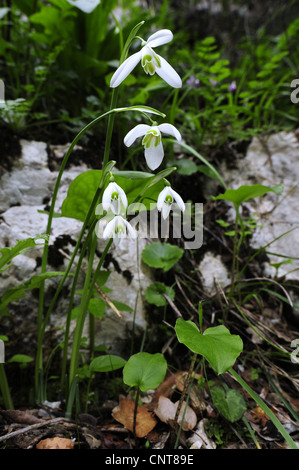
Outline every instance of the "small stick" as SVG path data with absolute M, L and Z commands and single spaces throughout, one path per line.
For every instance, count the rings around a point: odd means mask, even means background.
M 34 424 L 10 433 L 0 436 L 0 442 L 4 441 L 11 438 L 24 433 L 47 425 L 51 425 L 57 423 L 61 421 L 70 421 L 65 418 L 61 417 L 59 418 L 55 418 L 50 420 L 46 420 L 43 422 Z

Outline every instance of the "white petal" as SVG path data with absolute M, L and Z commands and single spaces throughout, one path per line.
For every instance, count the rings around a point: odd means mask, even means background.
M 181 197 L 177 192 L 170 188 L 171 190 L 171 194 L 178 205 L 181 211 L 184 212 L 185 208 L 185 205 L 182 198 Z
M 127 208 L 128 204 L 127 197 L 123 189 L 118 186 L 118 192 L 124 207 L 125 207 L 125 209 Z
M 136 239 L 137 237 L 137 233 L 135 229 L 134 229 L 128 221 L 124 220 L 124 222 L 128 231 L 129 234 L 131 238 Z
M 103 209 L 107 211 L 109 208 L 111 204 L 111 196 L 114 189 L 114 183 L 109 183 L 103 194 L 102 201 L 102 205 Z
M 171 204 L 167 204 L 165 202 L 162 208 L 162 216 L 165 220 L 169 215 L 169 213 L 171 209 Z
M 154 170 L 159 167 L 162 162 L 164 155 L 164 151 L 163 146 L 161 141 L 157 146 L 152 145 L 148 148 L 145 149 L 145 156 L 148 167 L 152 170 Z
M 162 29 L 153 34 L 149 37 L 147 41 L 147 45 L 151 47 L 156 47 L 165 44 L 169 42 L 173 39 L 173 34 L 170 30 L 166 29 Z
M 161 67 L 156 67 L 155 70 L 157 74 L 171 86 L 175 88 L 179 88 L 182 87 L 182 81 L 179 75 L 178 74 L 168 62 L 162 57 L 157 54 L 156 54 L 158 58 L 161 62 Z
M 144 124 L 140 124 L 136 126 L 128 132 L 124 139 L 124 143 L 127 147 L 131 146 L 136 139 L 144 135 L 151 127 L 151 126 Z
M 116 217 L 114 217 L 106 226 L 103 232 L 103 239 L 107 239 L 113 237 L 114 237 L 115 233 L 115 227 Z
M 113 75 L 110 82 L 110 87 L 114 88 L 118 86 L 131 72 L 135 67 L 141 59 L 141 51 L 139 51 L 126 59 L 118 68 Z
M 162 208 L 166 197 L 169 193 L 169 188 L 167 185 L 160 193 L 157 200 L 157 208 L 160 212 Z
M 67 0 L 70 4 L 75 6 L 79 9 L 86 13 L 90 13 L 91 12 L 100 4 L 100 0 Z
M 181 140 L 181 135 L 179 131 L 172 125 L 168 123 L 162 123 L 164 124 L 160 124 L 158 127 L 162 133 L 169 134 L 173 136 L 180 142 Z

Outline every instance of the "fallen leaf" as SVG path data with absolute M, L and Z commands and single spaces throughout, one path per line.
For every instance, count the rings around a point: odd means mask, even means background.
M 74 444 L 70 439 L 57 437 L 52 437 L 54 438 L 48 438 L 43 440 L 39 442 L 36 446 L 37 449 L 73 449 L 74 445 Z
M 216 445 L 207 435 L 204 428 L 205 424 L 205 423 L 209 421 L 205 418 L 200 421 L 197 426 L 193 435 L 188 439 L 188 443 L 192 444 L 190 448 L 191 449 L 216 449 Z
M 29 412 L 20 410 L 0 410 L 0 414 L 1 414 L 10 421 L 13 422 L 23 424 L 27 424 L 31 425 L 32 424 L 36 424 L 42 422 L 42 420 L 38 418 Z
M 133 428 L 134 414 L 135 403 L 131 400 L 127 398 L 120 397 L 119 405 L 112 410 L 112 415 L 114 419 L 122 424 L 127 429 L 133 432 Z M 144 437 L 156 426 L 157 422 L 153 415 L 146 408 L 142 406 L 138 405 L 137 409 L 136 422 L 136 436 L 140 438 Z
M 155 410 L 155 413 L 162 422 L 167 423 L 173 422 L 175 418 L 176 413 L 179 402 L 174 403 L 169 399 L 165 397 L 161 396 L 159 399 L 157 406 Z M 182 418 L 185 411 L 185 413 L 182 428 L 185 431 L 191 430 L 195 427 L 197 422 L 197 418 L 195 413 L 191 407 L 187 406 L 186 413 L 185 410 L 186 402 L 183 402 L 179 415 L 178 419 L 178 423 L 181 424 Z

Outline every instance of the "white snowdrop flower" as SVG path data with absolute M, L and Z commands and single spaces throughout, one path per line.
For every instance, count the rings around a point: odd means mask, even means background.
M 174 200 L 178 205 L 179 208 L 183 213 L 185 209 L 185 205 L 180 195 L 170 187 L 166 186 L 160 193 L 157 200 L 157 209 L 162 212 L 162 216 L 165 220 L 167 218 L 171 209 Z
M 154 170 L 159 167 L 162 162 L 164 155 L 164 151 L 161 138 L 161 132 L 167 134 L 174 136 L 180 143 L 181 139 L 181 134 L 173 125 L 166 123 L 158 125 L 152 125 L 140 124 L 136 126 L 125 136 L 124 140 L 124 144 L 128 147 L 132 145 L 137 138 L 144 136 L 142 143 L 144 146 L 145 151 L 144 153 L 147 164 L 150 169 Z
M 120 85 L 120 84 L 131 72 L 137 65 L 140 60 L 145 73 L 152 75 L 156 73 L 171 86 L 175 88 L 179 88 L 182 87 L 182 81 L 179 75 L 167 61 L 162 57 L 154 52 L 153 48 L 170 42 L 173 38 L 173 33 L 167 29 L 162 29 L 151 35 L 146 42 L 143 42 L 141 50 L 129 57 L 120 65 L 111 78 L 110 87 L 114 88 Z
M 116 215 L 112 220 L 108 222 L 103 232 L 103 239 L 108 239 L 113 237 L 113 240 L 116 245 L 118 245 L 121 238 L 126 238 L 128 234 L 132 239 L 137 239 L 137 233 L 135 229 L 131 226 L 129 222 L 125 220 L 122 216 Z
M 110 182 L 103 194 L 102 201 L 102 205 L 103 209 L 107 211 L 110 209 L 112 210 L 114 214 L 119 214 L 122 209 L 126 210 L 128 203 L 126 195 L 123 189 L 118 185 L 114 182 Z

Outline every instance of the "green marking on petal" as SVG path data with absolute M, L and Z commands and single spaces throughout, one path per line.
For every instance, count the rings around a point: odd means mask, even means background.
M 116 191 L 114 191 L 111 196 L 111 200 L 114 200 L 112 199 L 117 200 L 119 196 L 119 195 Z
M 173 202 L 173 197 L 171 195 L 167 195 L 165 198 L 165 203 L 169 204 L 170 206 Z
M 152 60 L 152 56 L 149 54 L 147 54 L 143 56 L 142 61 L 142 65 L 145 66 L 146 66 L 147 61 L 148 62 L 151 62 Z
M 155 60 L 156 64 L 157 67 L 161 67 L 161 62 L 159 58 L 154 54 L 153 59 Z
M 115 232 L 117 234 L 123 234 L 124 232 L 124 227 L 121 225 L 120 225 L 116 227 Z

